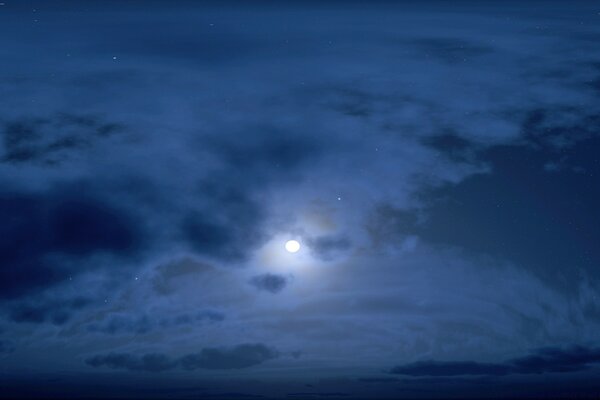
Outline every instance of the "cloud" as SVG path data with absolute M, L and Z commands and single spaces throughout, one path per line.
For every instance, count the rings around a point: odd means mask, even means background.
M 256 276 L 250 279 L 250 284 L 255 287 L 259 290 L 266 291 L 274 294 L 282 291 L 286 287 L 287 283 L 287 279 L 283 276 L 268 273 Z
M 4 162 L 14 164 L 32 162 L 48 164 L 59 164 L 69 151 L 82 149 L 90 147 L 94 141 L 103 139 L 123 129 L 119 124 L 106 122 L 101 118 L 90 115 L 77 115 L 66 113 L 60 113 L 49 117 L 37 117 L 25 118 L 9 121 L 5 121 L 1 129 L 4 147 L 4 155 L 0 159 Z
M 487 376 L 499 376 L 511 374 L 528 374 L 559 373 L 580 371 L 589 368 L 596 363 L 600 363 L 600 349 L 577 346 L 563 349 L 559 348 L 546 348 L 538 350 L 530 355 L 518 358 L 511 359 L 501 363 L 485 363 L 470 361 L 453 362 L 431 361 L 421 361 L 394 367 L 390 372 L 394 374 L 414 376 L 434 376 L 438 377 L 451 376 L 466 376 L 470 375 Z
M 533 373 L 556 372 L 570 372 L 577 371 L 589 368 L 593 364 L 600 363 L 600 348 L 590 348 L 579 346 L 563 349 L 550 347 L 542 349 L 528 356 L 514 359 L 509 362 L 517 373 Z
M 99 355 L 86 359 L 85 363 L 93 367 L 107 367 L 113 369 L 123 369 L 131 371 L 159 372 L 173 369 L 176 365 L 176 363 L 163 354 L 153 353 L 145 354 L 141 356 L 137 356 L 125 353 L 112 353 L 107 355 Z
M 312 253 L 317 257 L 323 260 L 333 260 L 340 253 L 347 250 L 351 247 L 351 242 L 347 237 L 335 236 L 320 236 L 318 237 L 309 239 L 308 242 Z
M 533 174 L 538 158 L 518 157 L 520 149 L 544 149 L 541 165 L 575 148 L 569 132 L 582 140 L 597 130 L 597 94 L 582 86 L 582 63 L 594 54 L 593 41 L 584 46 L 570 35 L 590 32 L 594 24 L 553 17 L 552 11 L 538 18 L 497 18 L 497 7 L 486 5 L 466 14 L 453 7 L 431 8 L 384 6 L 337 9 L 327 6 L 300 13 L 284 4 L 265 8 L 151 6 L 142 17 L 130 5 L 116 11 L 96 1 L 77 15 L 81 23 L 70 24 L 66 6 L 43 15 L 32 34 L 0 36 L 0 53 L 13 61 L 1 78 L 0 136 L 0 295 L 3 300 L 49 290 L 90 291 L 103 300 L 54 329 L 8 323 L 5 334 L 15 338 L 26 330 L 32 337 L 24 339 L 49 351 L 13 360 L 10 369 L 21 370 L 34 359 L 44 369 L 78 373 L 68 361 L 112 347 L 128 335 L 142 334 L 144 343 L 169 346 L 175 354 L 189 354 L 188 343 L 206 343 L 214 352 L 193 352 L 189 365 L 208 365 L 211 360 L 235 358 L 218 345 L 260 340 L 284 348 L 302 349 L 304 365 L 357 365 L 368 369 L 426 357 L 482 362 L 524 348 L 562 342 L 587 343 L 598 330 L 597 288 L 590 289 L 586 302 L 549 287 L 530 273 L 527 263 L 510 265 L 472 255 L 481 251 L 502 257 L 514 249 L 525 255 L 564 251 L 565 258 L 556 257 L 564 274 L 575 278 L 578 265 L 596 262 L 587 250 L 562 243 L 595 239 L 596 208 L 580 210 L 587 221 L 574 221 L 570 214 L 576 205 L 599 203 L 590 191 L 576 197 L 570 184 L 598 186 L 558 172 L 551 177 L 562 195 L 554 197 L 552 189 L 526 207 L 520 192 L 498 206 L 497 199 L 524 182 L 527 189 L 551 182 Z M 306 240 L 306 251 L 293 260 L 316 258 L 334 261 L 295 269 L 294 292 L 270 302 L 248 288 L 248 277 L 297 266 L 256 262 L 262 244 L 289 232 Z M 493 172 L 496 145 L 506 145 L 505 187 L 495 177 L 483 183 L 484 195 L 460 184 Z M 176 359 L 153 363 L 132 352 L 117 368 L 171 368 Z M 557 219 L 581 229 L 548 244 L 542 240 Z M 33 301 L 33 309 L 20 310 L 21 319 L 53 321 L 53 313 Z M 570 200 L 533 224 L 523 224 L 558 197 Z M 459 187 L 460 191 L 443 191 L 424 199 L 421 194 L 437 187 Z M 304 219 L 310 207 L 326 210 L 323 218 Z M 6 19 L 4 29 L 23 30 L 18 18 Z M 224 310 L 222 315 L 197 317 L 198 310 Z M 442 238 L 435 240 L 422 229 L 429 223 Z M 472 241 L 489 237 L 491 246 L 470 246 Z M 529 215 L 512 214 L 503 212 L 512 205 Z M 266 291 L 280 287 L 259 282 Z M 14 16 L 32 12 L 24 6 Z M 598 154 L 590 145 L 590 161 Z M 371 226 L 363 222 L 375 213 Z M 541 252 L 529 240 L 540 242 Z
M 475 362 L 448 362 L 426 361 L 421 361 L 401 366 L 394 367 L 390 372 L 395 374 L 417 376 L 449 376 L 472 375 L 507 375 L 510 371 L 510 366 L 499 364 L 491 364 Z
M 133 371 L 161 372 L 179 367 L 186 370 L 206 369 L 215 370 L 224 370 L 248 368 L 278 357 L 279 353 L 275 350 L 262 344 L 242 344 L 229 348 L 204 348 L 198 353 L 191 353 L 177 359 L 172 359 L 163 354 L 152 353 L 139 356 L 127 353 L 111 353 L 107 355 L 97 355 L 85 360 L 85 363 L 93 367 L 107 367 L 113 369 L 123 369 Z
M 73 312 L 80 310 L 90 304 L 92 300 L 82 297 L 78 297 L 68 300 L 55 300 L 43 299 L 36 301 L 27 300 L 16 304 L 11 307 L 9 313 L 9 317 L 13 322 L 22 323 L 41 323 L 50 322 L 56 325 L 64 325 L 71 317 Z
M 279 353 L 275 350 L 262 344 L 243 344 L 230 348 L 204 348 L 200 353 L 188 354 L 180 359 L 181 367 L 187 370 L 204 369 L 238 369 L 250 367 L 278 357 Z
M 225 213 L 218 216 L 207 212 L 205 213 L 193 212 L 186 216 L 182 228 L 187 241 L 196 252 L 223 260 L 234 261 L 244 260 L 249 250 L 254 247 L 260 242 L 261 234 L 257 229 L 262 220 L 262 212 L 258 206 L 249 200 L 240 197 L 236 204 L 231 201 L 225 205 Z M 241 224 L 236 224 L 233 220 L 229 220 L 228 211 L 237 208 L 240 212 Z M 253 238 L 245 241 L 246 237 Z M 219 220 L 224 217 L 224 221 Z
M 226 136 L 220 135 L 203 139 L 203 145 L 210 147 L 212 153 L 219 155 L 225 167 L 233 171 L 243 172 L 245 176 L 280 177 L 293 172 L 315 160 L 321 155 L 326 148 L 324 139 L 313 135 L 301 134 L 289 129 L 283 130 L 267 125 L 248 126 L 239 132 L 233 132 Z M 252 139 L 246 138 L 239 140 L 241 135 L 247 134 L 252 131 Z
M 263 204 L 257 200 L 255 193 L 264 192 L 276 185 L 284 185 L 313 160 L 317 159 L 322 152 L 322 141 L 311 135 L 301 135 L 291 130 L 281 130 L 269 125 L 254 126 L 250 125 L 242 131 L 233 131 L 225 135 L 207 135 L 195 140 L 203 151 L 209 151 L 211 158 L 216 158 L 215 172 L 210 177 L 202 178 L 197 190 L 197 196 L 201 198 L 200 204 L 184 216 L 181 226 L 183 238 L 190 246 L 192 251 L 223 261 L 237 262 L 246 260 L 250 252 L 266 240 L 265 224 L 268 214 Z
M 15 348 L 12 342 L 4 340 L 0 340 L 0 354 L 9 354 L 15 351 Z
M 83 265 L 79 265 L 77 269 L 70 269 L 62 258 L 78 259 L 97 253 L 105 253 L 124 256 L 130 255 L 138 250 L 142 239 L 142 234 L 133 217 L 125 211 L 83 192 L 81 188 L 74 186 L 69 186 L 41 192 L 0 191 L 0 218 L 3 222 L 0 227 L 0 298 L 16 298 L 35 289 L 42 289 L 83 271 Z

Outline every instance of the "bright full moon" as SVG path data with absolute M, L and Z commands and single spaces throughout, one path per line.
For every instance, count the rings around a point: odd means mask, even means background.
M 300 244 L 298 241 L 294 240 L 290 240 L 285 243 L 285 248 L 288 252 L 293 253 L 294 253 L 298 252 L 300 248 Z

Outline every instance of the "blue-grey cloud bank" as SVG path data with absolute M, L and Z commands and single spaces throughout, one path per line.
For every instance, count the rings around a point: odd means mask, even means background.
M 526 1 L 332 1 L 5 1 L 0 7 L 0 398 L 365 398 L 600 397 L 600 210 L 600 8 L 592 2 Z M 289 240 L 300 243 L 298 252 L 285 251 Z

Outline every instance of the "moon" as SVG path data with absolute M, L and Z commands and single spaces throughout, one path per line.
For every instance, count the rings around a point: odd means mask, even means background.
M 299 251 L 301 246 L 299 242 L 295 240 L 288 240 L 285 244 L 285 249 L 290 253 L 295 253 Z

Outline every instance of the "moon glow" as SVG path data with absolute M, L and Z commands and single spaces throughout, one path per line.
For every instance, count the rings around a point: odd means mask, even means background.
M 285 243 L 285 249 L 290 253 L 295 253 L 299 251 L 300 249 L 300 244 L 298 241 L 294 240 L 290 240 Z

